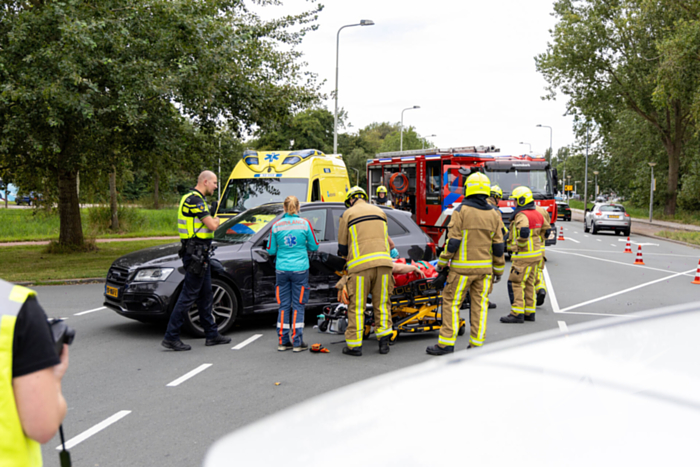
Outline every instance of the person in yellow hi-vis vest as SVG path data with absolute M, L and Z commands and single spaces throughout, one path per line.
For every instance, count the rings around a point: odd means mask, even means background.
M 536 209 L 543 217 L 544 221 L 539 233 L 540 237 L 542 256 L 537 266 L 535 277 L 535 282 L 534 286 L 536 297 L 536 306 L 541 306 L 544 302 L 547 292 L 543 274 L 546 259 L 545 256 L 545 242 L 551 232 L 550 216 L 547 210 L 540 206 L 536 205 Z
M 355 186 L 348 191 L 345 202 L 347 209 L 340 218 L 338 236 L 338 255 L 347 259 L 346 267 L 348 272 L 347 288 L 349 297 L 348 316 L 348 326 L 345 333 L 346 343 L 343 354 L 354 356 L 362 356 L 362 350 L 365 306 L 368 294 L 372 293 L 372 302 L 375 319 L 375 333 L 379 341 L 379 353 L 384 354 L 389 353 L 389 341 L 393 331 L 392 326 L 390 297 L 393 290 L 392 261 L 387 226 L 387 217 L 379 207 L 369 204 L 366 192 L 362 188 Z
M 468 291 L 471 298 L 470 334 L 469 347 L 477 347 L 483 345 L 485 338 L 489 303 L 488 292 L 492 282 L 499 282 L 505 269 L 504 242 L 501 227 L 501 215 L 487 201 L 490 191 L 490 182 L 487 176 L 478 172 L 470 175 L 466 181 L 465 199 L 454 211 L 448 226 L 448 238 L 446 246 L 439 258 L 437 266 L 440 275 L 431 283 L 437 288 L 441 288 L 447 281 L 442 294 L 441 326 L 437 345 L 427 347 L 426 352 L 432 355 L 442 355 L 454 352 L 454 348 L 459 329 L 460 309 Z M 448 264 L 450 272 L 445 275 Z
M 42 466 L 41 443 L 46 443 L 55 435 L 66 414 L 67 406 L 61 390 L 61 381 L 68 367 L 68 345 L 64 344 L 59 357 L 56 351 L 52 333 L 46 315 L 37 300 L 34 291 L 0 280 L 0 466 L 27 467 Z

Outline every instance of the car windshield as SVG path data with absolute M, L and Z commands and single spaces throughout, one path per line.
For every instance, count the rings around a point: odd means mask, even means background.
M 307 179 L 291 178 L 255 178 L 251 179 L 234 179 L 230 180 L 222 198 L 218 213 L 234 213 L 272 202 L 283 202 L 287 196 L 294 195 L 302 202 L 307 201 L 307 191 L 308 183 Z
M 214 240 L 229 243 L 244 243 L 267 225 L 274 219 L 283 212 L 282 206 L 278 204 L 262 206 L 246 211 L 228 220 L 218 227 L 214 234 Z
M 603 205 L 598 209 L 602 212 L 620 212 L 624 213 L 625 211 L 623 207 L 622 206 L 614 205 Z
M 530 188 L 535 196 L 540 195 L 553 195 L 550 187 L 547 172 L 544 170 L 518 170 L 514 169 L 504 170 L 495 170 L 487 168 L 485 173 L 489 178 L 492 186 L 497 184 L 503 191 L 503 198 L 507 199 L 511 192 L 516 188 L 520 186 L 526 186 Z

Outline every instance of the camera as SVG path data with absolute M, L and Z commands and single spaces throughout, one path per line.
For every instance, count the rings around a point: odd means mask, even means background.
M 64 344 L 72 345 L 75 335 L 75 330 L 67 325 L 64 320 L 57 318 L 48 319 L 53 336 L 57 353 L 60 356 Z

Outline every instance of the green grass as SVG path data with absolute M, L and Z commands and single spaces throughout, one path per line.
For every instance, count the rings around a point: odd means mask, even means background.
M 692 232 L 678 231 L 676 232 L 662 231 L 655 234 L 658 236 L 697 245 L 700 245 L 700 232 Z
M 61 254 L 46 254 L 47 246 L 14 246 L 0 247 L 0 262 L 3 266 L 0 278 L 12 282 L 21 282 L 28 281 L 37 282 L 70 279 L 93 278 L 104 278 L 112 262 L 119 257 L 125 254 L 148 247 L 165 244 L 173 242 L 166 240 L 147 240 L 145 241 L 111 242 L 97 244 L 97 251 L 85 253 Z
M 177 236 L 177 210 L 173 208 L 155 210 L 121 207 L 120 232 L 110 231 L 109 226 L 109 208 L 81 208 L 81 217 L 85 237 L 102 238 L 169 236 Z M 59 218 L 57 212 L 49 214 L 42 210 L 24 209 L 0 209 L 0 242 L 47 240 L 58 239 L 59 233 Z
M 653 219 L 657 220 L 681 223 L 695 225 L 700 225 L 700 212 L 694 211 L 684 211 L 678 210 L 675 216 L 665 216 L 662 211 L 662 207 L 654 210 Z M 623 202 L 626 211 L 634 218 L 649 219 L 649 212 L 648 208 L 639 208 Z M 571 208 L 579 209 L 583 209 L 583 201 L 572 200 L 568 202 Z M 589 202 L 589 208 L 593 206 L 593 203 Z

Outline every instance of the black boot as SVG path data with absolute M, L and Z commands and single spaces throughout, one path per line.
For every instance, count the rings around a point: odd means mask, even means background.
M 216 345 L 227 344 L 231 342 L 231 338 L 220 334 L 218 334 L 214 337 L 206 339 L 205 344 L 207 346 L 212 346 Z
M 188 351 L 191 349 L 190 345 L 184 343 L 179 339 L 172 341 L 165 339 L 160 343 L 164 347 L 176 351 Z
M 498 306 L 494 303 L 490 301 L 489 302 L 488 309 L 496 309 L 497 307 Z
M 534 322 L 535 320 L 535 313 L 530 313 L 532 314 L 525 314 L 524 319 L 526 321 Z
M 346 347 L 343 348 L 342 353 L 348 355 L 357 357 L 362 356 L 362 350 L 361 346 L 352 348 L 346 346 Z
M 522 314 L 518 315 L 509 314 L 509 315 L 500 318 L 501 323 L 524 323 L 524 317 Z
M 454 348 L 455 347 L 451 346 L 442 347 L 438 345 L 434 345 L 426 348 L 426 352 L 431 355 L 439 356 L 442 355 L 450 354 L 454 352 Z
M 544 303 L 546 296 L 546 290 L 542 289 L 541 289 L 537 291 L 536 296 L 536 306 L 540 306 Z
M 378 342 L 379 344 L 379 353 L 382 354 L 388 354 L 390 350 L 389 344 L 390 342 L 391 336 L 385 336 L 381 338 L 380 338 Z

